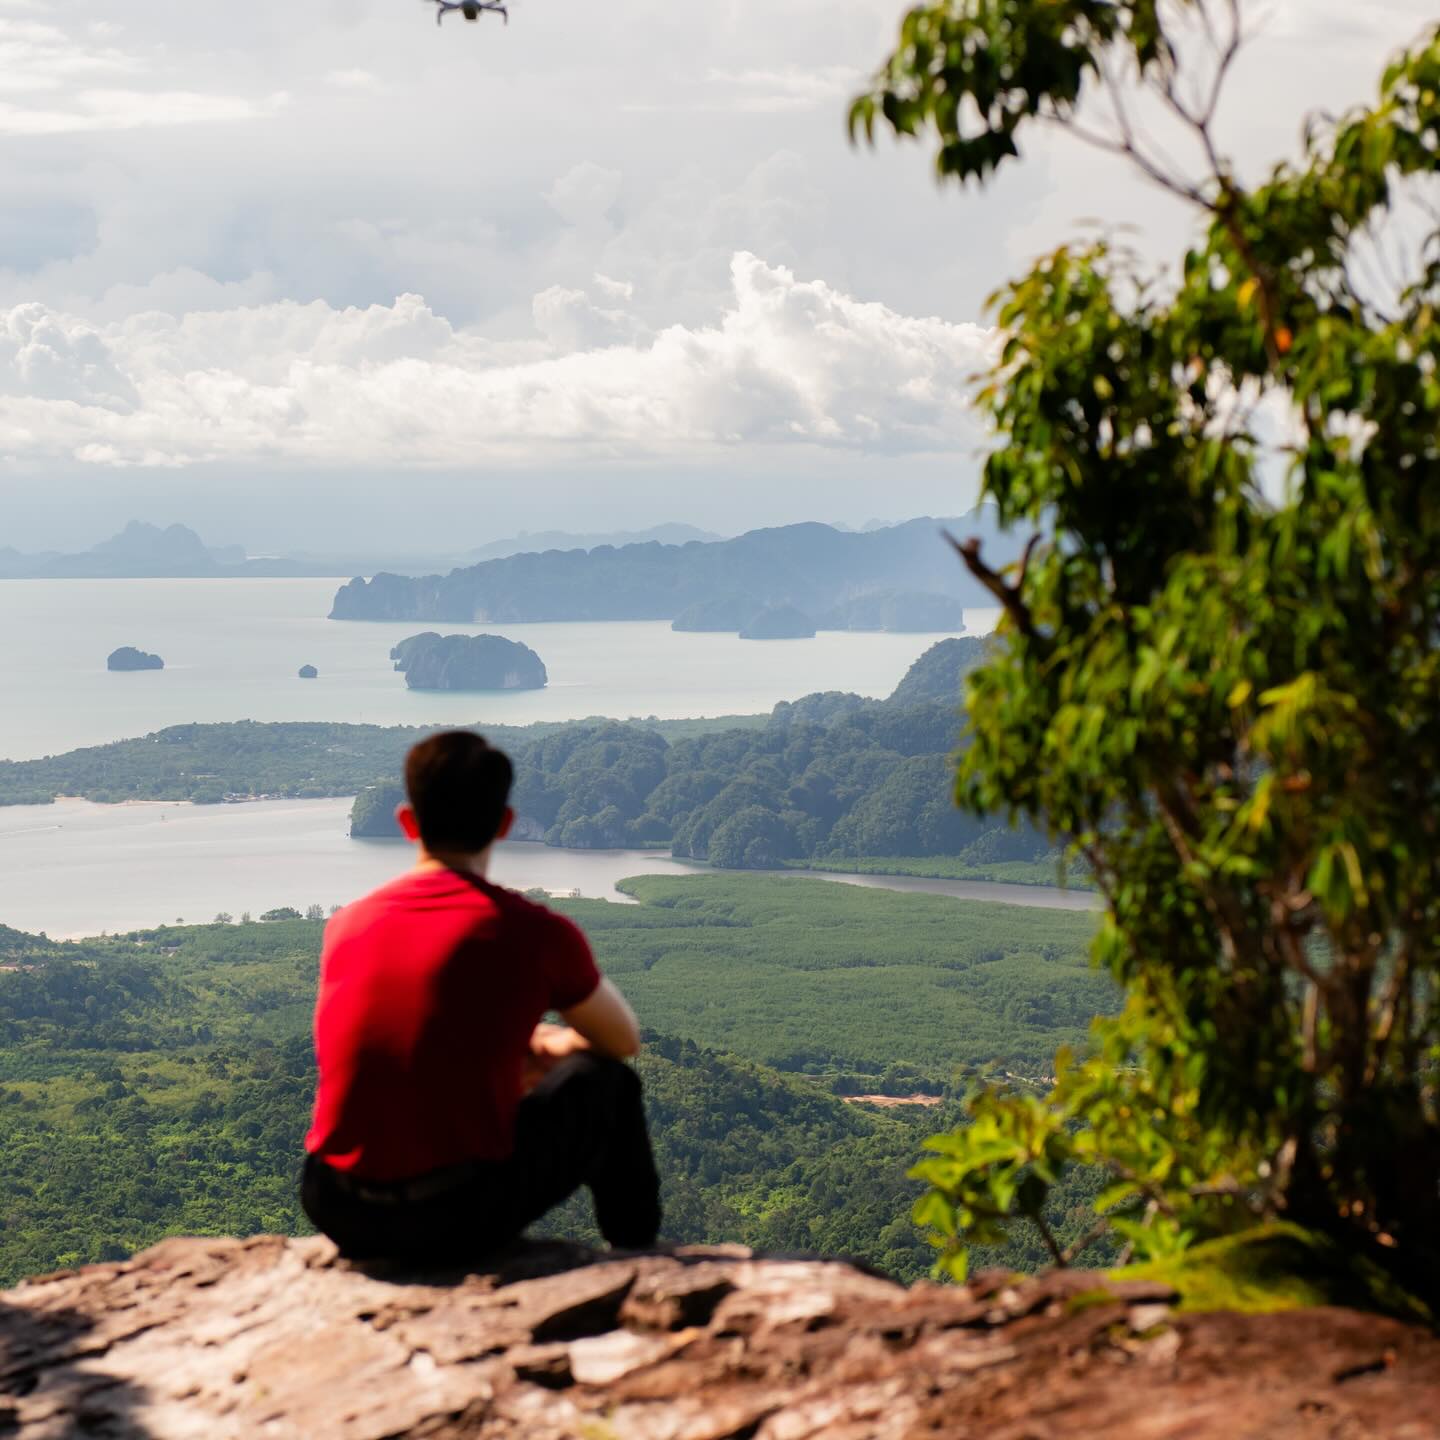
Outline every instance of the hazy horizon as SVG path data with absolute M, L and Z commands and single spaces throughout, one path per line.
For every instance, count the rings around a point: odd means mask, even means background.
M 199 497 L 180 496 L 170 501 L 157 499 L 153 512 L 127 506 L 128 496 L 111 495 L 103 511 L 87 505 L 81 513 L 55 517 L 49 524 L 35 527 L 6 527 L 0 546 L 27 552 L 83 553 L 118 535 L 133 521 L 164 528 L 177 524 L 192 530 L 212 549 L 239 544 L 251 557 L 302 555 L 349 557 L 454 557 L 495 542 L 560 532 L 588 537 L 643 532 L 670 526 L 689 526 L 715 539 L 724 539 L 753 530 L 800 523 L 818 523 L 857 531 L 903 524 L 928 517 L 927 511 L 882 516 L 857 504 L 852 515 L 803 512 L 803 505 L 775 506 L 777 519 L 734 526 L 708 525 L 666 513 L 636 514 L 632 524 L 621 521 L 614 509 L 595 513 L 595 524 L 570 523 L 571 515 L 540 517 L 535 524 L 500 525 L 492 508 L 476 505 L 466 526 L 463 506 L 448 506 L 444 526 L 403 522 L 407 507 L 397 507 L 395 524 L 381 518 L 389 510 L 367 507 L 336 525 L 323 514 L 313 527 L 293 512 L 277 523 L 256 524 L 234 514 L 229 507 L 207 507 Z M 248 537 L 255 533 L 279 536 L 270 545 L 256 544 Z M 196 511 L 215 520 L 214 528 L 195 518 Z M 973 508 L 973 503 L 945 511 L 957 515 Z M 45 538 L 24 542 L 24 534 L 33 532 Z M 413 481 L 407 477 L 407 489 L 413 494 Z M 233 535 L 220 527 L 234 525 Z

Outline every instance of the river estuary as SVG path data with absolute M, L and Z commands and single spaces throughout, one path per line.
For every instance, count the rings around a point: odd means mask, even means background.
M 340 905 L 384 882 L 409 864 L 409 851 L 399 842 L 350 840 L 348 832 L 349 799 L 274 800 L 212 806 L 162 802 L 106 805 L 68 798 L 50 805 L 0 808 L 0 878 L 4 924 L 67 938 L 171 923 L 208 921 L 218 913 L 261 912 L 274 906 Z M 506 843 L 497 848 L 493 874 L 501 884 L 624 902 L 615 882 L 640 873 L 715 873 L 656 851 L 565 850 L 532 843 Z M 1089 909 L 1095 897 L 1049 887 L 827 873 L 812 878 L 1045 908 Z

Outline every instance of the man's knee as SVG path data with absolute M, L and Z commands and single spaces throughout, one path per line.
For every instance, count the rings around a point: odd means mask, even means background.
M 563 1096 L 599 1099 L 607 1108 L 639 1104 L 642 1091 L 641 1083 L 633 1068 L 622 1061 L 585 1052 L 567 1057 L 551 1068 L 533 1089 L 527 1099 L 541 1106 L 558 1101 Z

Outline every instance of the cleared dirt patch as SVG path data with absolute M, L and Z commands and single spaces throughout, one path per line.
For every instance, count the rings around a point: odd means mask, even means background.
M 881 1108 L 891 1108 L 910 1105 L 919 1105 L 928 1107 L 937 1106 L 943 1102 L 943 1096 L 917 1093 L 907 1096 L 871 1095 L 850 1095 L 838 1097 L 846 1104 L 863 1103 L 874 1105 Z

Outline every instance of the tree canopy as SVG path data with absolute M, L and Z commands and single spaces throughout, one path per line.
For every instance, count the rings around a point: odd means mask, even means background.
M 1125 1017 L 1103 1028 L 1094 1060 L 1061 1059 L 1049 1094 L 981 1094 L 968 1127 L 935 1140 L 922 1215 L 959 1257 L 1015 1214 L 1032 1212 L 1067 1164 L 1100 1158 L 1117 1176 L 1099 1209 L 1141 1252 L 1159 1253 L 1275 1215 L 1316 1228 L 1399 1275 L 1433 1306 L 1440 1300 L 1440 858 L 1440 485 L 1437 481 L 1440 233 L 1430 206 L 1440 145 L 1440 32 L 1427 33 L 1385 70 L 1373 106 L 1306 125 L 1301 154 L 1247 186 L 1216 142 L 1214 120 L 1244 34 L 1238 0 L 936 0 L 908 12 L 895 50 L 851 113 L 856 132 L 885 127 L 932 143 L 940 175 L 984 183 L 1043 124 L 1114 152 L 1195 210 L 1194 241 L 1172 272 L 1154 273 L 1110 241 L 1058 248 L 995 298 L 1002 349 L 979 399 L 995 430 L 982 490 L 1006 523 L 1040 531 L 1021 563 L 1001 570 L 974 544 L 960 545 L 965 564 L 1005 608 L 1004 647 L 971 675 L 959 798 L 967 808 L 1026 816 L 1087 860 L 1109 906 L 1097 951 L 1131 995 Z M 1192 170 L 1169 163 L 1135 115 L 1148 103 L 1191 142 Z

